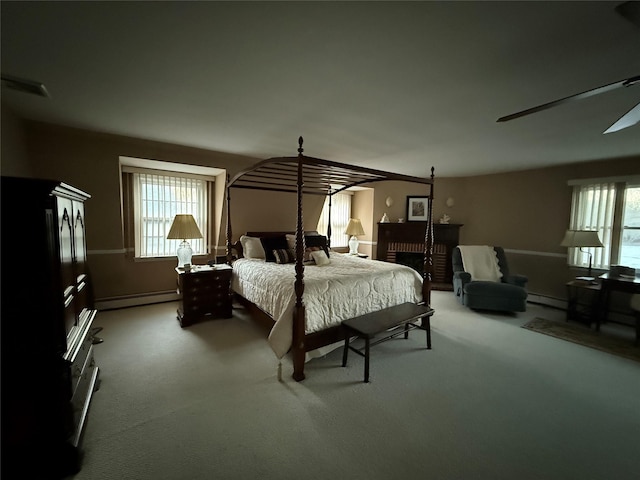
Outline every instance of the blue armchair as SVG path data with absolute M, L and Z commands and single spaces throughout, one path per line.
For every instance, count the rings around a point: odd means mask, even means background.
M 498 260 L 498 266 L 502 274 L 501 281 L 493 281 L 473 280 L 470 273 L 466 272 L 463 265 L 462 256 L 459 248 L 455 247 L 452 253 L 453 279 L 454 293 L 460 303 L 472 309 L 483 310 L 518 312 L 526 311 L 527 290 L 526 285 L 528 278 L 522 275 L 511 275 L 508 268 L 507 260 L 502 247 L 494 247 Z

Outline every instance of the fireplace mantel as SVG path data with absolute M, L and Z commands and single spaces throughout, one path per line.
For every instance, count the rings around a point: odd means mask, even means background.
M 407 222 L 405 223 L 378 223 L 377 259 L 385 261 L 404 263 L 415 268 L 421 262 L 407 262 L 408 254 L 412 253 L 421 254 L 424 249 L 427 222 Z M 452 290 L 452 266 L 451 257 L 453 248 L 459 244 L 459 231 L 462 224 L 434 224 L 433 268 L 432 287 L 436 290 Z M 398 256 L 398 252 L 404 255 Z

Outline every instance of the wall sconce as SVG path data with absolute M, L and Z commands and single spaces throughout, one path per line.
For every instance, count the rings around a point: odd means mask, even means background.
M 454 198 L 452 197 L 448 197 L 445 203 L 447 207 L 451 208 L 452 207 L 454 206 L 455 202 Z
M 394 202 L 392 197 L 388 196 L 385 200 L 385 203 L 387 207 L 391 207 L 392 206 Z

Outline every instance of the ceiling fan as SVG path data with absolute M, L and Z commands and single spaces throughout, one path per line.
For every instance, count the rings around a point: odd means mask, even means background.
M 632 86 L 640 82 L 640 75 L 639 75 L 608 84 L 573 95 L 550 102 L 499 118 L 496 122 L 504 122 L 554 107 L 570 101 L 582 99 L 610 91 L 619 88 Z M 640 121 L 640 102 L 602 133 L 606 134 L 614 132 L 633 126 Z M 636 1 L 627 1 L 617 5 L 614 9 L 621 16 L 632 23 L 637 27 L 640 27 L 640 2 Z
M 640 75 L 639 75 L 608 84 L 576 94 L 556 100 L 543 104 L 499 118 L 496 122 L 505 122 L 554 107 L 570 101 L 578 100 L 605 93 L 618 88 L 625 87 L 630 87 L 640 82 Z M 605 131 L 602 133 L 606 134 L 618 131 L 634 125 L 640 121 L 640 103 L 625 114 Z

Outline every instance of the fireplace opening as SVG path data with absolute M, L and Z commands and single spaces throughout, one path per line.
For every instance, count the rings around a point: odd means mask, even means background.
M 419 252 L 396 252 L 396 263 L 411 267 L 419 273 L 422 274 L 424 265 L 424 254 Z

